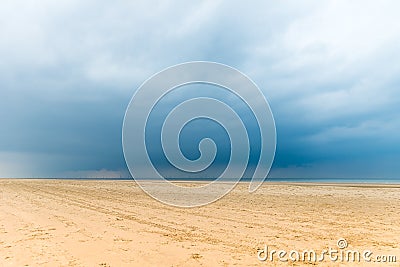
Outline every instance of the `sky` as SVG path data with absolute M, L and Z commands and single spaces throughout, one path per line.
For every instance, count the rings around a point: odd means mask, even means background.
M 269 103 L 275 119 L 277 135 L 277 149 L 274 163 L 270 173 L 270 177 L 400 178 L 400 55 L 400 3 L 396 1 L 257 1 L 247 4 L 240 1 L 201 1 L 195 6 L 186 1 L 146 1 L 2 0 L 0 7 L 0 177 L 125 177 L 129 175 L 123 156 L 121 138 L 124 113 L 134 92 L 150 76 L 167 67 L 184 62 L 198 60 L 220 62 L 238 69 L 250 77 L 261 89 Z

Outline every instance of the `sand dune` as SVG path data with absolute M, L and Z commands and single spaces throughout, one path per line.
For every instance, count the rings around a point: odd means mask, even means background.
M 338 238 L 345 238 L 351 250 L 371 250 L 374 256 L 397 255 L 397 263 L 386 263 L 379 266 L 400 266 L 400 188 L 393 186 L 362 186 L 275 184 L 265 184 L 256 193 L 248 194 L 246 184 L 240 184 L 228 195 L 215 203 L 199 208 L 182 209 L 163 205 L 143 193 L 133 181 L 83 181 L 61 180 L 0 180 L 0 266 L 235 266 L 300 266 L 307 263 L 297 262 L 280 262 L 277 258 L 263 262 L 257 259 L 257 250 L 265 248 L 288 251 L 295 250 L 310 250 L 321 251 L 330 247 L 337 249 Z M 320 263 L 308 263 L 324 266 L 342 266 L 346 263 L 326 260 Z M 345 265 L 374 266 L 378 264 L 361 262 Z

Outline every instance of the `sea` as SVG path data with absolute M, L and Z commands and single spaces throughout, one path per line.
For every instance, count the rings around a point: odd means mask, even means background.
M 345 183 L 354 184 L 352 183 L 361 184 L 400 184 L 400 178 L 266 178 L 264 183 L 275 183 L 279 182 L 288 183 L 341 183 Z M 116 178 L 104 177 L 99 178 L 59 178 L 61 179 L 84 180 L 132 180 L 133 178 L 126 177 Z M 215 180 L 215 178 L 197 178 L 193 179 L 183 178 L 169 178 L 166 180 L 173 181 L 186 181 L 203 182 L 201 181 L 209 182 Z M 239 182 L 250 182 L 252 178 L 242 178 Z M 138 180 L 159 180 L 161 179 L 147 178 L 146 177 Z M 222 180 L 228 182 L 232 181 L 236 181 L 236 179 L 226 179 Z M 46 179 L 55 179 L 53 178 L 43 178 Z

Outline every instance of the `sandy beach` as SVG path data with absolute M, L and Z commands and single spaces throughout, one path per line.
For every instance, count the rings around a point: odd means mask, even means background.
M 247 193 L 247 183 L 240 184 L 228 195 L 215 203 L 199 208 L 177 208 L 164 205 L 148 196 L 132 181 L 24 180 L 0 179 L 0 266 L 300 266 L 304 265 L 335 266 L 400 266 L 400 186 L 380 185 L 357 185 L 279 184 L 264 184 L 256 193 Z M 371 262 L 349 263 L 326 259 L 322 262 L 280 261 L 276 255 L 272 260 L 259 261 L 258 256 L 265 256 L 262 252 L 267 246 L 269 250 L 301 251 L 312 250 L 319 252 L 330 248 L 339 250 L 337 242 L 341 238 L 347 240 L 347 250 L 372 251 Z M 394 254 L 398 263 L 377 263 L 378 260 L 387 259 Z

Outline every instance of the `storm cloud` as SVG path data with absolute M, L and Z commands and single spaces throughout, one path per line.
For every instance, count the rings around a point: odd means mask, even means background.
M 400 173 L 400 88 L 400 32 L 399 1 L 262 1 L 250 4 L 228 1 L 203 1 L 195 6 L 185 1 L 102 1 L 50 0 L 30 1 L 17 0 L 0 2 L 0 177 L 116 177 L 129 175 L 123 157 L 121 141 L 122 124 L 125 110 L 135 90 L 150 76 L 168 66 L 194 60 L 207 60 L 231 65 L 251 77 L 264 93 L 271 106 L 277 128 L 277 151 L 270 177 L 398 177 Z

